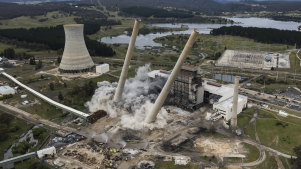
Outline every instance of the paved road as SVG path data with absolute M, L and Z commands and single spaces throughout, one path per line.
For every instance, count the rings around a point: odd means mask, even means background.
M 28 120 L 33 122 L 37 124 L 41 124 L 40 123 L 55 129 L 59 130 L 63 130 L 69 132 L 77 132 L 77 130 L 66 126 L 62 126 L 48 120 L 46 120 L 35 114 L 34 115 L 17 108 L 10 105 L 6 104 L 1 101 L 0 102 L 0 107 L 2 107 L 8 110 L 15 112 L 17 114 L 13 114 L 15 117 Z

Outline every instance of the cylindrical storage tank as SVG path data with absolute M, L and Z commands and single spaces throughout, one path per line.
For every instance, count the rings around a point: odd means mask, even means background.
M 94 64 L 88 51 L 84 40 L 84 36 L 83 32 L 84 26 L 83 24 L 72 24 L 68 25 L 64 25 L 65 37 L 65 46 L 63 54 L 59 68 L 59 71 L 63 73 L 77 73 L 90 71 L 94 68 Z

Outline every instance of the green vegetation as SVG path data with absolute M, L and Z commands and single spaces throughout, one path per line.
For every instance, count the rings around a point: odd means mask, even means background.
M 45 50 L 49 49 L 54 50 L 63 49 L 65 41 L 64 38 L 64 31 L 62 25 L 54 27 L 43 27 L 27 29 L 22 28 L 14 29 L 0 29 L 0 35 L 7 38 L 16 40 L 15 43 L 26 48 L 30 48 L 36 50 Z M 103 43 L 98 42 L 90 39 L 86 36 L 85 41 L 88 49 L 91 55 L 102 56 L 112 56 L 115 54 L 111 47 Z M 99 25 L 90 24 L 90 26 L 85 29 L 91 34 L 97 32 L 99 29 Z
M 295 52 L 291 52 L 289 57 L 290 59 L 290 70 L 294 72 L 296 68 L 296 71 L 299 72 L 301 71 L 300 60 L 296 57 L 296 53 Z M 299 58 L 301 58 L 301 52 L 299 52 Z
M 257 120 L 257 124 L 256 126 L 258 135 L 260 139 L 260 140 L 263 144 L 281 151 L 282 152 L 290 154 L 293 154 L 293 148 L 299 144 L 300 144 L 301 135 L 299 133 L 301 132 L 300 123 L 301 125 L 301 121 L 300 119 L 298 124 L 291 123 L 288 119 L 283 119 L 284 121 L 277 119 L 277 116 L 273 117 L 275 118 L 269 117 L 264 118 L 260 118 Z M 265 113 L 266 112 L 260 111 L 259 114 Z
M 140 6 L 136 7 L 135 6 L 133 7 L 123 8 L 122 11 L 128 14 L 143 17 L 152 17 L 150 16 L 157 18 L 171 18 L 169 17 L 178 18 L 188 18 L 193 17 L 193 16 L 191 11 L 175 10 L 171 10 L 169 11 L 164 9 L 158 8 L 144 7 Z
M 228 35 L 245 37 L 250 38 L 262 43 L 277 43 L 290 45 L 294 45 L 301 46 L 301 32 L 295 31 L 283 30 L 268 28 L 245 27 L 237 26 L 232 26 L 228 27 L 224 26 L 216 29 L 213 29 L 211 32 L 212 35 Z
M 55 11 L 53 12 L 49 12 L 44 15 L 37 16 L 33 17 L 27 16 L 22 16 L 15 18 L 11 19 L 3 20 L 0 21 L 1 27 L 1 29 L 5 29 L 24 28 L 28 29 L 31 28 L 36 28 L 41 26 L 42 24 L 43 26 L 44 27 L 48 27 L 66 24 L 73 24 L 77 23 L 74 20 L 75 16 L 71 15 L 69 15 L 66 13 L 59 11 Z
M 12 151 L 14 155 L 21 155 L 27 153 L 30 148 L 35 144 L 33 143 L 29 143 L 26 141 L 24 141 L 17 144 L 17 145 L 12 148 Z
M 297 158 L 294 163 L 295 168 L 301 168 L 301 145 L 300 145 L 294 148 L 295 155 L 296 153 Z
M 251 139 L 256 140 L 255 131 L 255 126 L 253 122 L 252 124 L 250 124 L 246 131 L 246 134 L 250 136 L 250 138 L 253 138 Z
M 274 156 L 270 155 L 267 151 L 266 154 L 266 160 L 265 160 L 260 164 L 256 166 L 255 166 L 251 168 L 262 169 L 276 169 L 278 168 L 277 161 L 276 161 Z
M 34 138 L 36 138 L 36 139 L 41 136 L 41 135 L 47 131 L 46 129 L 41 127 L 39 127 L 32 129 L 32 130 Z
M 277 52 L 286 50 L 288 48 L 292 48 L 294 47 L 281 44 L 268 44 L 255 42 L 254 40 L 247 38 L 235 36 L 225 35 L 216 36 L 203 34 L 199 34 L 195 44 L 193 45 L 192 52 L 196 57 L 189 56 L 186 61 L 189 61 L 189 57 L 191 62 L 199 62 L 200 58 L 199 53 L 201 51 L 206 55 L 206 59 L 211 59 L 215 60 L 223 53 L 225 49 L 240 50 L 243 48 L 247 50 L 257 50 L 270 51 Z M 188 39 L 189 35 L 170 35 L 164 37 L 156 38 L 155 41 L 156 42 L 169 45 L 170 46 L 176 46 L 180 49 L 182 49 Z
M 293 87 L 295 86 L 300 87 L 300 81 L 298 80 L 295 81 L 292 77 L 290 77 L 287 75 L 279 75 L 279 77 L 276 81 L 276 77 L 274 76 L 265 75 L 255 80 L 255 82 L 252 82 L 252 88 L 255 88 L 263 91 L 266 93 L 274 93 L 285 92 L 288 87 Z
M 238 115 L 238 119 L 237 124 L 239 127 L 239 128 L 244 129 L 244 126 L 247 125 L 252 118 L 253 117 L 254 109 L 252 108 L 248 108 L 246 109 L 242 111 L 244 112 L 242 112 Z M 247 135 L 251 138 L 255 140 L 256 139 L 255 136 L 255 127 L 254 123 L 251 123 L 247 128 L 245 131 Z
M 3 155 L 12 144 L 16 140 L 25 132 L 33 126 L 21 120 L 15 118 L 0 111 L 0 158 L 1 161 L 3 157 Z
M 176 165 L 175 166 L 174 161 L 163 161 L 158 164 L 156 164 L 155 169 L 183 169 L 183 165 Z M 186 169 L 197 169 L 198 167 L 198 165 L 191 163 L 190 163 L 186 165 L 185 168 Z
M 211 162 L 216 163 L 218 162 L 217 158 L 214 156 L 208 156 L 210 157 L 206 156 L 201 156 L 200 158 L 207 161 Z
M 29 159 L 24 161 L 16 163 L 15 164 L 15 169 L 52 169 L 48 166 L 50 165 L 48 165 L 43 162 L 36 159 Z
M 258 159 L 260 155 L 260 153 L 257 147 L 254 146 L 246 143 L 243 143 L 244 147 L 249 151 L 245 159 L 244 158 L 244 162 L 250 162 L 254 161 Z
M 293 168 L 293 167 L 294 163 L 293 165 L 294 161 L 293 159 L 288 159 L 284 157 L 280 156 L 279 157 L 283 165 L 286 169 L 289 168 Z
M 276 112 L 268 111 L 263 109 L 259 109 L 256 125 L 256 130 L 258 134 L 259 139 L 263 144 L 267 146 L 288 154 L 293 154 L 293 149 L 299 145 L 299 141 L 301 138 L 300 131 L 301 133 L 301 120 L 296 118 L 290 117 L 286 117 L 278 116 Z M 238 115 L 238 123 L 239 127 L 243 126 L 252 115 L 253 117 L 254 108 L 248 108 Z M 254 123 L 251 123 L 246 130 L 246 134 L 250 136 L 251 138 L 255 140 L 255 127 Z

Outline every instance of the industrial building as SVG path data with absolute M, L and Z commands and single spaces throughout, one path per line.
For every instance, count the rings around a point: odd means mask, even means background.
M 196 66 L 191 66 L 183 65 L 179 73 L 172 86 L 172 88 L 169 97 L 170 104 L 175 105 L 178 107 L 191 111 L 193 111 L 201 107 L 203 103 L 204 89 L 202 85 L 202 80 L 200 72 L 200 68 Z
M 110 68 L 109 70 L 109 64 L 102 64 L 97 66 L 96 67 L 96 73 L 99 74 L 103 74 L 109 72 Z
M 232 118 L 233 110 L 233 97 L 231 97 L 227 99 L 220 102 L 217 102 L 213 104 L 213 108 L 214 112 L 218 114 L 219 115 L 227 121 L 231 119 Z M 238 114 L 245 108 L 246 108 L 247 104 L 247 97 L 242 95 L 239 95 L 238 98 L 238 106 L 237 110 Z
M 227 121 L 231 119 L 233 115 L 234 111 L 233 108 L 234 88 L 231 86 L 227 86 L 219 84 L 209 81 L 204 81 L 203 84 L 205 90 L 204 95 L 204 102 L 210 104 L 208 105 L 212 105 L 216 117 L 224 118 Z M 237 112 L 237 114 L 241 113 L 243 109 L 247 107 L 247 103 L 248 99 L 247 97 L 242 95 L 238 95 Z
M 9 95 L 14 95 L 15 94 L 15 90 L 9 86 L 0 86 L 0 96 Z
M 165 103 L 165 104 L 170 105 L 174 105 L 183 109 L 190 111 L 196 110 L 205 104 L 209 105 L 213 110 L 214 112 L 211 119 L 217 119 L 222 118 L 228 121 L 233 117 L 234 111 L 233 106 L 234 86 L 229 86 L 223 85 L 207 80 L 203 81 L 201 77 L 200 69 L 199 67 L 184 65 L 181 69 L 177 77 L 172 86 L 172 88 Z M 167 79 L 171 73 L 169 71 L 161 70 L 154 70 L 148 73 L 148 75 L 152 80 Z M 237 114 L 241 113 L 243 109 L 247 107 L 248 98 L 242 95 L 238 95 L 237 108 Z
M 64 25 L 65 37 L 65 46 L 61 62 L 59 67 L 59 71 L 62 73 L 75 73 L 88 72 L 93 70 L 95 66 L 90 55 L 88 51 L 84 40 L 84 36 L 83 32 L 84 26 L 83 24 L 71 24 L 69 25 Z

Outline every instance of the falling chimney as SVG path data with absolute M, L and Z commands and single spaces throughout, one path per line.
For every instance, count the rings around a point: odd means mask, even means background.
M 146 119 L 147 124 L 148 123 L 151 123 L 155 121 L 157 116 L 172 86 L 172 85 L 176 78 L 180 70 L 183 63 L 187 56 L 189 51 L 194 43 L 198 34 L 198 30 L 194 30 L 190 36 L 179 58 L 169 77 L 156 101 L 152 109 L 150 115 L 149 113 Z
M 235 83 L 233 97 L 233 109 L 232 107 L 233 112 L 231 120 L 231 126 L 234 130 L 237 126 L 237 113 L 238 101 L 238 97 L 239 81 L 239 76 L 236 76 L 235 79 Z
M 130 63 L 131 58 L 132 58 L 135 45 L 135 43 L 137 36 L 139 28 L 139 23 L 140 25 L 141 20 L 136 19 L 135 22 L 133 29 L 131 39 L 128 48 L 127 52 L 123 66 L 116 91 L 115 90 L 114 101 L 117 102 L 121 100 L 119 99 L 121 99 L 124 87 L 127 76 Z

